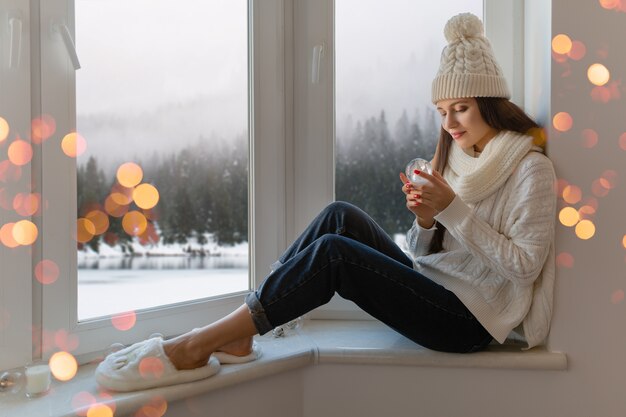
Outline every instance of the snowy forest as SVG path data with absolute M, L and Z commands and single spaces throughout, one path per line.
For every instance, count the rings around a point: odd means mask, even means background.
M 248 150 L 246 134 L 232 140 L 209 146 L 202 139 L 196 144 L 165 155 L 154 154 L 145 160 L 137 159 L 133 161 L 143 168 L 143 182 L 157 187 L 160 199 L 155 208 L 145 212 L 153 237 L 138 236 L 141 243 L 179 244 L 184 245 L 192 241 L 201 247 L 210 235 L 220 247 L 248 241 Z M 391 235 L 406 232 L 413 219 L 406 209 L 398 175 L 410 160 L 417 157 L 429 159 L 433 156 L 439 127 L 432 113 L 422 118 L 419 114 L 409 117 L 406 110 L 391 127 L 383 110 L 378 115 L 354 122 L 347 117 L 337 130 L 336 159 L 336 199 L 350 202 L 364 209 Z M 116 182 L 115 173 L 107 176 L 96 157 L 92 156 L 77 168 L 78 192 L 78 216 L 82 217 L 95 207 L 101 207 Z M 108 230 L 79 246 L 79 250 L 87 246 L 97 253 L 101 245 L 119 246 L 123 253 L 133 252 L 131 242 L 136 238 L 124 232 L 121 217 L 110 216 Z

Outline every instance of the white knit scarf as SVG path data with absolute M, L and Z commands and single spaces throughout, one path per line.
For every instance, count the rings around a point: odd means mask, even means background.
M 473 157 L 455 143 L 451 144 L 448 158 L 447 167 L 443 176 L 459 197 L 466 203 L 474 203 L 484 199 L 501 187 L 522 159 L 533 147 L 533 138 L 516 132 L 503 130 L 488 142 L 479 157 Z

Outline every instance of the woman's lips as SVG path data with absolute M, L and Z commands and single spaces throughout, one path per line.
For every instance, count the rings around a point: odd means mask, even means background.
M 459 139 L 465 132 L 454 132 L 456 133 L 451 133 L 451 136 L 455 139 Z

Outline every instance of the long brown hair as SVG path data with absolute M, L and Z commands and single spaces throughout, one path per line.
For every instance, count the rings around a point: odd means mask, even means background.
M 526 134 L 533 129 L 540 129 L 540 126 L 525 113 L 522 109 L 512 102 L 505 98 L 479 97 L 475 97 L 481 115 L 483 119 L 489 126 L 498 130 L 508 130 Z M 443 175 L 445 169 L 447 164 L 450 147 L 453 141 L 452 136 L 441 127 L 440 134 L 433 162 L 433 169 Z M 430 254 L 440 252 L 443 248 L 443 240 L 446 228 L 437 221 L 437 228 L 430 243 L 428 253 Z

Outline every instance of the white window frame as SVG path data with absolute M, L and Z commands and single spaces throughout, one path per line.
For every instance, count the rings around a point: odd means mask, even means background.
M 296 36 L 295 75 L 295 108 L 304 110 L 295 115 L 294 166 L 298 167 L 293 173 L 295 191 L 293 203 L 294 219 L 293 228 L 288 228 L 288 236 L 292 239 L 305 228 L 309 221 L 328 203 L 334 200 L 334 174 L 335 170 L 334 151 L 335 120 L 334 57 L 334 0 L 296 0 L 295 15 L 296 26 L 306 30 Z M 524 106 L 524 0 L 484 0 L 484 21 L 486 33 L 492 44 L 494 51 L 512 91 L 512 101 Z M 336 296 L 330 302 L 311 313 L 308 317 L 315 318 L 368 319 L 371 318 L 351 302 Z M 311 83 L 311 73 L 314 46 L 324 43 L 325 47 L 318 83 Z
M 155 331 L 168 336 L 182 333 L 193 327 L 204 325 L 230 312 L 243 302 L 244 293 L 162 307 L 137 313 L 137 322 L 131 331 L 122 332 L 113 328 L 109 319 L 97 319 L 78 324 L 76 310 L 76 244 L 70 232 L 75 229 L 76 209 L 75 168 L 57 148 L 63 133 L 71 132 L 75 116 L 74 71 L 63 42 L 52 26 L 61 22 L 74 34 L 73 0 L 35 0 L 31 13 L 40 29 L 32 40 L 33 56 L 41 53 L 41 74 L 36 73 L 35 67 L 24 70 L 28 77 L 33 74 L 33 105 L 21 110 L 29 130 L 31 114 L 53 114 L 57 123 L 56 136 L 44 143 L 39 163 L 32 162 L 33 178 L 40 182 L 49 204 L 38 224 L 40 236 L 31 256 L 16 258 L 15 254 L 0 247 L 0 255 L 11 258 L 16 268 L 4 270 L 12 274 L 2 285 L 2 295 L 8 294 L 5 288 L 11 288 L 11 298 L 15 293 L 16 283 L 28 283 L 20 292 L 27 300 L 34 300 L 33 305 L 16 298 L 10 306 L 12 316 L 21 318 L 21 333 L 2 354 L 12 359 L 0 363 L 2 369 L 22 365 L 32 359 L 30 324 L 51 331 L 63 329 L 79 337 L 79 348 L 72 352 L 82 362 L 89 361 L 115 342 L 128 344 L 146 337 Z M 285 123 L 285 51 L 286 8 L 283 0 L 249 0 L 250 53 L 250 129 L 252 137 L 250 147 L 250 272 L 252 288 L 268 272 L 268 268 L 285 246 L 285 152 L 286 146 Z M 52 259 L 59 265 L 61 273 L 54 285 L 42 286 L 32 280 L 32 265 L 40 259 Z M 15 332 L 10 329 L 1 332 L 2 341 L 8 340 Z M 45 360 L 54 352 L 46 352 Z M 15 95 L 24 95 L 25 88 Z
M 254 289 L 267 273 L 269 266 L 323 206 L 334 200 L 334 0 L 249 0 L 251 25 L 250 72 L 251 97 L 250 128 L 252 139 L 250 146 L 250 212 L 251 284 Z M 167 335 L 177 334 L 226 314 L 242 302 L 243 295 L 226 296 L 216 300 L 195 302 L 139 313 L 136 326 L 129 332 L 115 331 L 107 320 L 98 320 L 78 325 L 76 321 L 76 283 L 70 279 L 75 268 L 75 243 L 68 234 L 75 221 L 75 204 L 57 207 L 52 203 L 63 198 L 75 202 L 75 189 L 66 186 L 72 183 L 76 170 L 49 150 L 44 150 L 32 163 L 33 179 L 43 182 L 50 205 L 39 222 L 40 238 L 31 255 L 0 247 L 0 300 L 10 313 L 9 325 L 0 329 L 0 370 L 23 365 L 32 359 L 31 325 L 49 330 L 65 329 L 79 336 L 79 349 L 74 352 L 82 362 L 87 361 L 114 342 L 131 343 L 157 331 Z M 5 100 L 10 100 L 19 128 L 28 132 L 31 118 L 42 113 L 54 113 L 57 120 L 57 136 L 71 127 L 68 116 L 59 117 L 57 103 L 73 103 L 73 69 L 61 42 L 50 29 L 51 22 L 64 19 L 73 34 L 72 0 L 0 0 L 0 20 L 11 10 L 19 10 L 24 19 L 20 74 L 28 80 L 2 83 L 1 110 L 9 109 Z M 508 80 L 513 80 L 513 100 L 523 106 L 523 0 L 485 0 L 485 27 Z M 60 260 L 61 274 L 55 285 L 42 286 L 33 280 L 33 266 L 41 258 Z M 334 299 L 329 305 L 320 309 L 312 315 L 338 318 L 366 316 L 350 303 Z M 314 47 L 324 44 L 318 80 L 313 82 L 312 66 Z M 47 76 L 33 71 L 39 63 L 40 51 Z M 0 54 L 6 47 L 5 35 L 0 33 Z M 41 175 L 51 167 L 57 167 L 54 175 Z M 28 172 L 22 181 L 30 180 Z

